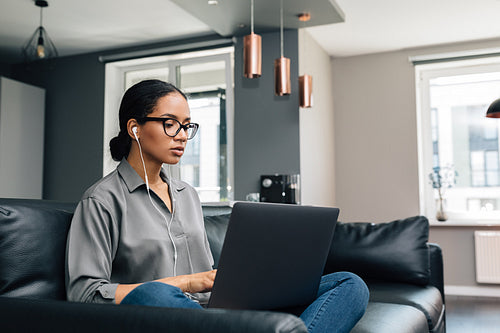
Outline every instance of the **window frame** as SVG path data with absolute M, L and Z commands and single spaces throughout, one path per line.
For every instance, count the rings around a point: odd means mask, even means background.
M 435 78 L 447 76 L 451 76 L 495 72 L 500 72 L 500 57 L 489 57 L 473 59 L 442 62 L 427 64 L 415 64 L 416 96 L 417 132 L 418 140 L 418 154 L 419 198 L 420 214 L 427 216 L 431 222 L 435 220 L 436 213 L 436 209 L 434 193 L 435 189 L 430 185 L 428 175 L 432 169 L 433 163 L 433 148 L 431 118 L 431 108 L 430 81 Z M 500 218 L 500 214 L 496 212 L 478 214 L 471 212 L 466 213 L 448 212 L 449 220 L 460 222 L 467 222 L 471 221 L 478 222 L 484 221 L 488 223 L 494 220 L 498 221 Z

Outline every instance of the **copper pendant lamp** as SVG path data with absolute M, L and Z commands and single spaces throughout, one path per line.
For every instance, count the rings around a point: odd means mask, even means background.
M 281 54 L 280 58 L 274 60 L 274 66 L 275 88 L 275 95 L 279 96 L 290 95 L 291 93 L 290 65 L 290 59 L 283 56 L 284 51 L 283 32 L 283 1 L 281 0 L 280 3 L 280 48 Z
M 311 108 L 312 106 L 312 76 L 307 74 L 305 74 L 299 77 L 299 106 L 303 108 Z
M 254 33 L 254 0 L 251 0 L 251 34 L 245 36 L 243 40 L 244 46 L 243 54 L 244 60 L 243 59 L 244 67 L 244 76 L 248 78 L 257 78 L 261 76 L 261 36 Z
M 299 77 L 299 106 L 302 108 L 312 108 L 312 75 L 305 74 Z M 309 13 L 303 13 L 298 15 L 299 21 L 306 22 L 310 20 L 311 16 Z M 305 45 L 304 44 L 305 52 L 307 52 L 307 46 Z M 304 61 L 307 62 L 307 57 Z M 305 43 L 305 36 L 304 43 Z

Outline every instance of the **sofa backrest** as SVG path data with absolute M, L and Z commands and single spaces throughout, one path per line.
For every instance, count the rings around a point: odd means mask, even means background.
M 214 261 L 214 268 L 217 268 L 223 244 L 229 221 L 230 213 L 227 213 L 219 215 L 204 215 L 205 228 L 207 235 L 209 241 L 210 247 Z
M 0 295 L 18 297 L 25 297 L 51 299 L 66 299 L 65 290 L 65 261 L 66 239 L 76 203 L 64 203 L 41 200 L 11 199 L 0 199 Z M 428 220 L 421 216 L 385 223 L 338 223 L 336 229 L 324 273 L 344 270 L 353 272 L 365 279 L 379 279 L 390 281 L 425 285 L 429 282 L 430 270 L 428 243 Z M 203 206 L 205 227 L 216 267 L 218 262 L 230 216 L 231 207 L 226 206 Z
M 430 255 L 428 242 L 429 226 L 427 218 L 423 216 L 416 216 L 384 223 L 346 223 L 338 222 L 334 235 L 324 272 L 326 274 L 339 271 L 349 271 L 357 274 L 365 280 L 378 280 L 425 285 L 429 284 L 430 276 Z M 230 216 L 227 210 L 205 217 L 205 226 L 216 268 L 218 262 Z
M 15 297 L 25 297 L 49 299 L 66 299 L 65 286 L 65 260 L 66 238 L 75 204 L 37 200 L 15 199 L 0 199 L 0 295 Z
M 66 300 L 65 285 L 65 258 L 67 234 L 76 203 L 67 203 L 43 200 L 19 199 L 8 199 L 0 198 L 0 296 L 40 298 Z M 203 206 L 203 211 L 208 239 L 217 265 L 231 210 L 229 206 L 213 205 L 215 206 Z
M 428 240 L 429 230 L 429 224 L 427 218 L 423 216 L 416 216 L 384 223 L 346 223 L 338 222 L 325 268 L 325 274 L 337 271 L 349 271 L 355 273 L 365 280 L 380 280 L 425 285 L 429 284 L 430 274 L 430 264 Z

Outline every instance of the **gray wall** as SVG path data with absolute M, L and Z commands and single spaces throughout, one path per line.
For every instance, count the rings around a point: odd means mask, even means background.
M 80 56 L 66 57 L 58 59 L 48 66 L 44 64 L 34 65 L 27 68 L 23 65 L 14 66 L 13 75 L 19 80 L 46 88 L 45 148 L 43 198 L 55 200 L 70 201 L 79 200 L 84 190 L 101 177 L 102 167 L 103 108 L 104 104 L 104 65 L 98 61 L 98 54 L 88 54 Z
M 435 54 L 475 49 L 494 48 L 498 46 L 499 40 L 424 48 L 360 56 L 332 59 L 332 66 L 335 124 L 336 201 L 341 210 L 341 220 L 346 221 L 366 221 L 381 222 L 419 214 L 419 198 L 415 74 L 414 67 L 409 60 L 410 56 Z M 475 266 L 473 246 L 473 231 L 480 227 L 466 227 L 441 226 L 431 227 L 430 240 L 443 245 L 445 268 L 445 284 L 454 286 L 479 287 L 475 280 Z
M 11 66 L 10 65 L 6 63 L 0 62 L 0 76 L 10 77 L 11 70 Z
M 298 77 L 298 34 L 296 30 L 286 30 L 284 36 L 284 56 L 291 59 L 291 71 L 292 95 L 280 97 L 274 95 L 274 59 L 280 58 L 280 46 L 279 33 L 270 33 L 262 34 L 262 77 L 255 79 L 248 79 L 243 76 L 242 38 L 238 38 L 235 50 L 235 149 L 235 200 L 243 200 L 248 193 L 259 191 L 260 175 L 280 173 L 286 174 L 299 173 L 300 168 L 299 139 Z
M 102 153 L 105 65 L 97 60 L 100 54 L 110 54 L 182 43 L 178 41 L 97 53 L 58 58 L 49 66 L 39 64 L 31 65 L 28 69 L 24 64 L 11 66 L 11 78 L 46 88 L 45 162 L 44 167 L 44 199 L 71 201 L 79 200 L 83 192 L 102 176 Z M 256 80 L 244 79 L 242 73 L 242 37 L 237 40 L 235 59 L 235 179 L 236 199 L 243 199 L 247 193 L 258 191 L 259 175 L 269 173 L 299 173 L 299 124 L 297 86 L 293 84 L 291 96 L 278 98 L 273 95 L 273 60 L 279 56 L 279 33 L 263 34 L 263 76 Z M 297 31 L 285 31 L 285 56 L 291 58 L 292 82 L 297 82 L 298 64 Z M 204 38 L 194 38 L 189 41 L 196 41 Z
M 444 260 L 444 274 L 447 293 L 456 294 L 471 294 L 481 296 L 495 296 L 500 297 L 500 286 L 497 284 L 480 284 L 476 283 L 475 268 L 476 263 L 475 256 L 474 230 L 500 230 L 500 225 L 498 226 L 485 227 L 463 226 L 432 226 L 430 232 L 430 241 L 439 244 L 443 250 Z M 478 292 L 478 288 L 488 289 L 484 291 Z
M 340 219 L 344 221 L 384 221 L 418 214 L 419 208 L 418 185 L 417 134 L 416 127 L 414 70 L 404 51 L 345 58 L 333 59 L 333 89 L 335 120 L 336 199 L 341 211 Z

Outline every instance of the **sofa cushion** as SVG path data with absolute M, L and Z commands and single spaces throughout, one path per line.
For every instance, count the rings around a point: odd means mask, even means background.
M 386 332 L 409 333 L 427 333 L 428 329 L 425 317 L 420 311 L 410 306 L 396 304 L 372 302 L 369 302 L 368 306 L 364 315 L 351 331 L 351 333 L 377 333 Z
M 387 281 L 403 282 L 424 285 L 428 285 L 430 273 L 429 252 L 427 243 L 429 230 L 427 217 L 419 216 L 394 221 L 389 223 L 338 223 L 335 232 L 325 268 L 325 274 L 337 271 L 349 271 L 357 274 L 364 279 L 379 279 Z
M 372 302 L 391 303 L 411 306 L 419 310 L 425 315 L 429 331 L 433 330 L 441 324 L 444 311 L 443 301 L 440 293 L 438 289 L 432 286 L 425 286 L 425 287 L 399 283 L 375 282 L 370 281 L 368 285 L 370 292 L 370 301 Z
M 230 214 L 232 210 L 232 208 L 229 203 L 214 203 L 212 204 L 208 203 L 204 203 L 203 205 L 202 203 L 202 208 L 203 216 L 212 216 Z
M 214 268 L 217 268 L 220 255 L 229 221 L 230 215 L 232 214 L 224 214 L 222 215 L 204 216 L 205 227 L 210 246 L 211 251 L 214 259 Z
M 73 207 L 48 202 L 44 205 L 31 205 L 29 200 L 24 201 L 0 199 L 0 296 L 59 299 L 66 299 L 65 286 L 65 259 L 66 239 L 72 216 L 70 211 L 62 210 L 55 207 Z

